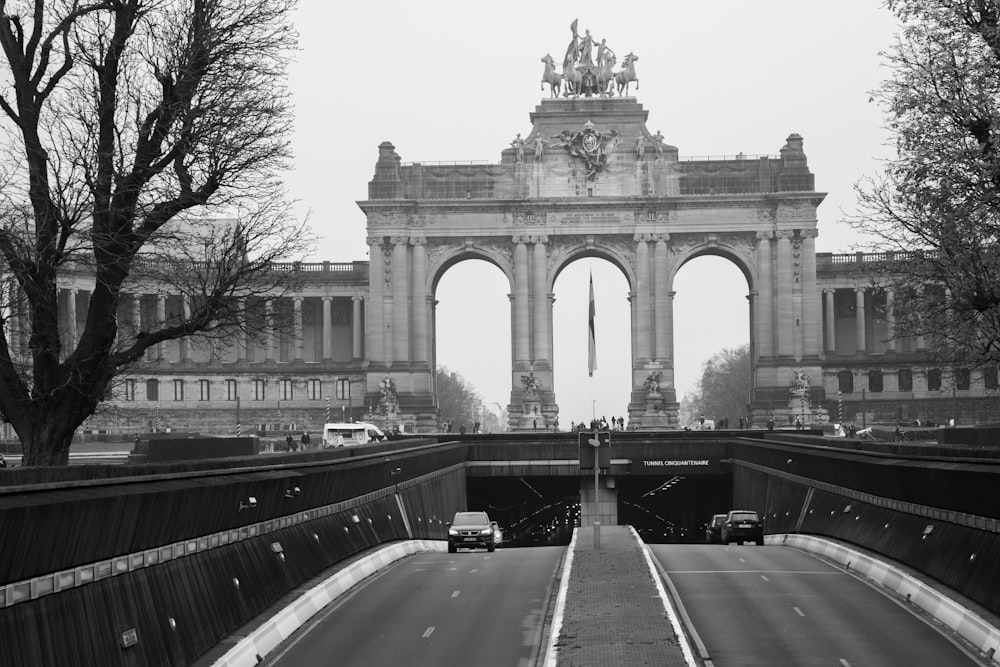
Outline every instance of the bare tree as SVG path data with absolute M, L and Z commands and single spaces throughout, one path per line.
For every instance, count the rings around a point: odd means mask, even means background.
M 482 404 L 482 398 L 477 392 L 474 386 L 463 376 L 442 366 L 437 369 L 436 384 L 440 420 L 466 425 L 471 430 L 476 415 Z
M 874 240 L 876 250 L 886 253 L 880 285 L 894 290 L 895 338 L 922 336 L 929 350 L 940 358 L 975 364 L 1000 360 L 1000 255 L 998 249 L 1000 226 L 1000 42 L 1000 10 L 995 0 L 894 0 L 888 3 L 904 25 L 892 50 L 885 55 L 892 75 L 873 96 L 885 108 L 898 155 L 886 164 L 884 172 L 858 184 L 859 210 L 848 222 Z
M 296 39 L 289 22 L 292 0 L 0 0 L 0 44 L 4 58 L 0 76 L 0 268 L 6 280 L 0 311 L 5 336 L 0 337 L 0 410 L 22 439 L 26 465 L 65 465 L 72 434 L 106 396 L 116 376 L 138 363 L 164 341 L 195 336 L 226 337 L 259 321 L 268 302 L 293 286 L 295 270 L 277 270 L 276 264 L 299 258 L 310 239 L 305 225 L 292 220 L 276 175 L 286 165 L 291 114 L 283 75 Z M 177 294 L 183 302 L 182 312 L 142 318 L 123 295 L 136 292 Z M 83 274 L 93 281 L 81 328 L 68 319 L 58 291 Z
M 735 348 L 726 348 L 712 355 L 703 365 L 700 390 L 693 398 L 700 413 L 707 417 L 715 420 L 728 419 L 733 423 L 746 413 L 751 387 L 751 376 L 752 372 L 748 344 Z

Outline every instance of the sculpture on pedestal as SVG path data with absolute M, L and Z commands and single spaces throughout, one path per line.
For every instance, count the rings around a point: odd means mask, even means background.
M 610 156 L 622 140 L 616 130 L 604 131 L 597 129 L 592 122 L 588 120 L 581 130 L 574 132 L 570 130 L 565 130 L 561 133 L 553 136 L 549 147 L 565 147 L 571 156 L 583 159 L 588 170 L 587 178 L 592 180 L 596 174 L 604 169 Z
M 660 394 L 659 388 L 662 375 L 661 371 L 654 371 L 649 374 L 644 383 L 644 387 L 648 396 L 659 396 Z
M 392 379 L 387 376 L 380 383 L 380 390 L 381 398 L 380 403 L 383 405 L 386 415 L 393 414 L 397 411 L 398 405 L 398 398 L 395 385 Z
M 526 376 L 522 374 L 521 380 L 524 390 L 524 399 L 538 399 L 540 396 L 540 392 L 542 385 L 539 379 L 534 376 L 533 372 Z

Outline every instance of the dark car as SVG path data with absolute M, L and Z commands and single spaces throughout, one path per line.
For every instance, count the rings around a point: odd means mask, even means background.
M 495 550 L 495 543 L 494 528 L 491 521 L 486 512 L 457 512 L 449 524 L 448 535 L 448 547 L 449 553 L 455 553 L 459 547 L 466 548 L 486 548 L 490 553 Z
M 748 510 L 732 510 L 727 514 L 721 530 L 721 543 L 726 544 L 733 542 L 740 544 L 747 541 L 752 541 L 759 545 L 763 545 L 763 523 L 756 511 Z
M 727 514 L 714 514 L 706 527 L 706 543 L 711 544 L 722 543 L 721 534 L 722 527 L 727 517 Z

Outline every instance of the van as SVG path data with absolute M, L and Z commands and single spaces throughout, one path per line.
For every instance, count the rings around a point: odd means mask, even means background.
M 387 439 L 385 435 L 376 425 L 362 422 L 354 422 L 350 423 L 328 423 L 324 425 L 322 447 L 330 447 L 356 446 Z

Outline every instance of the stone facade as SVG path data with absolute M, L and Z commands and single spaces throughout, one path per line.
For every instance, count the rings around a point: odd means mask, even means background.
M 213 432 L 254 431 L 317 429 L 326 419 L 368 418 L 417 433 L 439 429 L 435 395 L 434 286 L 450 266 L 467 258 L 483 259 L 500 268 L 510 284 L 512 347 L 508 427 L 513 430 L 550 429 L 559 414 L 558 389 L 554 384 L 552 308 L 554 279 L 568 263 L 584 257 L 605 258 L 620 269 L 628 282 L 631 306 L 632 376 L 628 428 L 643 429 L 680 428 L 674 376 L 673 281 L 683 264 L 703 254 L 724 257 L 739 267 L 747 280 L 754 382 L 748 410 L 752 425 L 833 420 L 851 422 L 959 418 L 985 420 L 992 409 L 987 397 L 998 386 L 995 368 L 961 374 L 928 366 L 925 341 L 894 339 L 891 315 L 892 293 L 870 287 L 878 282 L 864 268 L 881 257 L 816 254 L 817 210 L 825 195 L 815 191 L 801 136 L 790 134 L 777 155 L 686 159 L 646 127 L 647 111 L 633 98 L 544 99 L 531 115 L 532 132 L 503 151 L 498 164 L 404 164 L 392 143 L 382 142 L 366 200 L 357 202 L 366 215 L 370 262 L 304 264 L 310 278 L 298 294 L 272 303 L 266 335 L 209 347 L 171 342 L 115 387 L 112 398 L 86 426 L 94 429 L 127 432 L 169 428 Z M 126 324 L 183 316 L 183 302 L 153 289 L 125 300 L 119 321 Z M 65 336 L 72 340 L 85 318 L 87 278 L 83 273 L 64 285 Z M 394 389 L 390 411 L 381 390 L 388 382 Z

